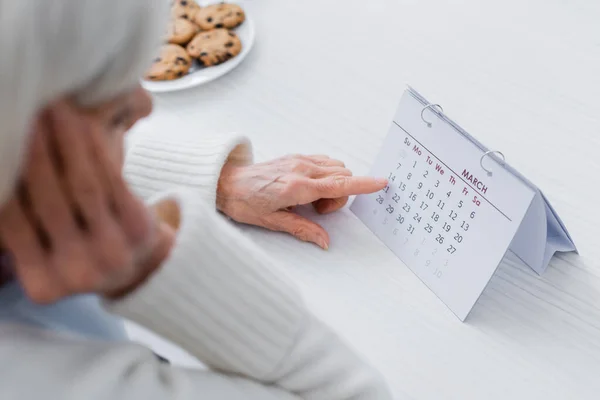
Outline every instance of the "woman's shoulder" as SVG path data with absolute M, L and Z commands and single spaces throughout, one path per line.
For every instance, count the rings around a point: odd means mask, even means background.
M 213 393 L 224 400 L 299 400 L 299 398 L 281 389 L 239 377 L 225 375 L 214 372 L 166 365 L 148 348 L 132 342 L 119 343 L 100 340 L 90 340 L 61 332 L 50 331 L 22 323 L 0 320 L 0 383 L 2 399 L 38 399 L 41 393 L 44 398 L 79 398 L 83 392 L 88 400 L 105 400 L 117 398 L 141 398 L 149 400 L 164 400 L 171 399 L 192 400 L 203 396 L 207 393 Z

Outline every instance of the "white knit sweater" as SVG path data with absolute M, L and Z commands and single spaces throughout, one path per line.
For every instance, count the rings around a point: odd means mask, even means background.
M 160 363 L 149 349 L 134 343 L 113 343 L 49 332 L 29 326 L 0 323 L 0 355 L 3 366 L 0 381 L 2 399 L 76 399 L 97 400 L 140 399 L 146 400 L 187 399 L 225 400 L 290 399 L 334 400 L 338 399 L 383 400 L 392 398 L 377 372 L 366 364 L 324 324 L 307 309 L 295 287 L 265 253 L 215 211 L 216 185 L 222 167 L 229 157 L 239 162 L 251 162 L 250 144 L 244 137 L 220 136 L 209 139 L 169 137 L 162 139 L 147 137 L 135 144 L 128 156 L 125 173 L 133 188 L 150 202 L 169 197 L 178 200 L 182 211 L 182 220 L 174 248 L 160 270 L 143 286 L 120 301 L 103 303 L 113 313 L 136 322 L 180 346 L 208 366 L 210 370 L 191 370 Z

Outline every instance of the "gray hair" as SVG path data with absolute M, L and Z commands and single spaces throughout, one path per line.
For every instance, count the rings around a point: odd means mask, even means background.
M 166 24 L 168 0 L 0 0 L 0 203 L 4 202 L 11 193 L 21 164 L 29 135 L 29 127 L 36 113 L 52 101 L 64 95 L 72 95 L 83 106 L 92 106 L 111 99 L 131 88 L 137 83 L 157 51 Z

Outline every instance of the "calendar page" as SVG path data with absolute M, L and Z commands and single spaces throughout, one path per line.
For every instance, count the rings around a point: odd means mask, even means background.
M 466 137 L 444 121 L 437 113 L 429 109 L 407 90 L 402 98 L 380 153 L 374 163 L 370 175 L 389 178 L 389 186 L 375 194 L 357 196 L 351 207 L 352 212 L 398 256 L 463 322 L 492 276 L 507 250 L 533 199 L 535 191 L 504 168 L 502 164 L 487 156 L 482 159 L 484 152 Z

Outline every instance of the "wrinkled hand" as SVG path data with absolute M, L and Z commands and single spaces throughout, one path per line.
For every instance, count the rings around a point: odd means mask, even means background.
M 298 205 L 312 204 L 316 211 L 323 214 L 338 210 L 346 204 L 350 195 L 373 193 L 384 188 L 388 180 L 369 177 L 353 177 L 351 171 L 345 167 L 343 162 L 322 155 L 311 156 L 293 155 L 258 164 L 242 166 L 226 164 L 222 170 L 217 192 L 217 208 L 235 221 L 263 227 L 271 230 L 289 233 L 301 240 L 315 243 L 326 250 L 329 246 L 329 235 L 321 226 L 293 212 L 293 208 Z
M 106 133 L 102 127 L 87 118 L 65 101 L 53 106 L 38 120 L 30 146 L 29 156 L 15 194 L 0 211 L 0 239 L 4 249 L 10 256 L 11 268 L 31 299 L 40 303 L 50 303 L 69 295 L 94 292 L 109 295 L 121 293 L 148 274 L 148 270 L 156 267 L 155 244 L 163 242 L 145 205 L 130 192 L 121 175 L 120 166 L 110 159 L 106 145 Z

